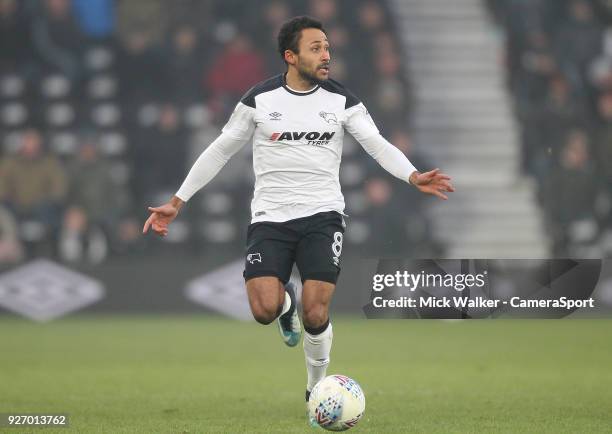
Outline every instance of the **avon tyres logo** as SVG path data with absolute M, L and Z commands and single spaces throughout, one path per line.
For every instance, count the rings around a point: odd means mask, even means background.
M 318 132 L 315 131 L 311 132 L 277 132 L 273 133 L 270 137 L 270 141 L 297 141 L 306 140 L 308 145 L 321 146 L 329 144 L 329 143 L 334 136 L 336 132 Z

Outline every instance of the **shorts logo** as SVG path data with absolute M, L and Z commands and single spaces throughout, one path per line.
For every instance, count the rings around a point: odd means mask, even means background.
M 333 113 L 329 113 L 322 111 L 318 114 L 329 124 L 339 125 L 338 124 L 338 123 L 336 115 Z
M 247 255 L 247 260 L 250 264 L 254 264 L 256 262 L 262 263 L 262 258 L 260 253 L 252 253 Z

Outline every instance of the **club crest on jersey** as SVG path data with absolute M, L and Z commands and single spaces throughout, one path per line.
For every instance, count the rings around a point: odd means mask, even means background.
M 334 113 L 330 113 L 322 111 L 318 114 L 329 124 L 339 125 L 338 124 L 338 123 L 336 115 Z
M 319 146 L 323 146 L 328 144 L 334 136 L 336 132 L 319 132 L 315 131 L 307 132 L 301 131 L 303 132 L 276 132 L 271 135 L 269 141 L 299 141 L 306 140 L 308 145 Z

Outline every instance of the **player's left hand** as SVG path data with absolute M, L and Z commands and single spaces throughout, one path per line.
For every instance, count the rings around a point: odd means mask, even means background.
M 410 177 L 410 182 L 423 193 L 434 195 L 446 201 L 449 197 L 442 192 L 455 192 L 454 188 L 450 182 L 451 178 L 447 175 L 443 173 L 440 173 L 440 169 L 437 168 L 425 173 L 414 172 Z

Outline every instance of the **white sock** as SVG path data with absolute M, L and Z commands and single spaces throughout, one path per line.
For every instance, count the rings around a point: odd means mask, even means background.
M 326 374 L 327 367 L 330 361 L 330 354 L 332 345 L 333 335 L 332 325 L 329 323 L 328 327 L 321 333 L 317 335 L 312 335 L 307 332 L 304 333 L 304 337 L 303 344 L 306 362 L 307 374 L 308 375 L 307 390 L 311 391 L 318 381 L 324 378 Z
M 285 293 L 284 302 L 282 310 L 280 315 L 282 316 L 283 315 L 288 312 L 291 307 L 291 299 L 288 293 L 286 291 Z

